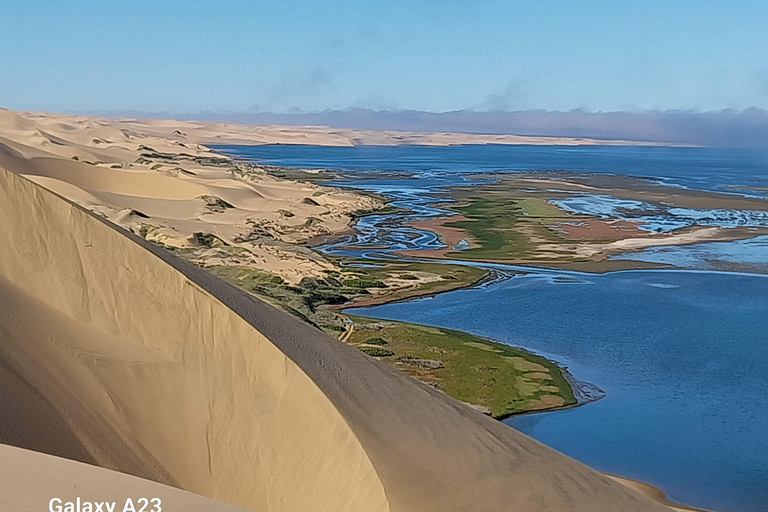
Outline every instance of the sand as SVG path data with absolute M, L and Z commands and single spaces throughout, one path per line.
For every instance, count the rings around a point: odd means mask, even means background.
M 115 511 L 122 512 L 128 497 L 135 505 L 141 497 L 159 499 L 162 509 L 171 512 L 246 512 L 243 509 L 171 487 L 120 473 L 52 456 L 0 444 L 0 510 L 10 512 L 44 512 L 49 510 L 49 502 L 56 497 L 63 502 L 75 502 L 79 497 L 81 502 L 116 502 Z M 147 510 L 152 510 L 156 503 L 152 503 Z
M 602 251 L 610 254 L 631 251 L 636 251 L 651 247 L 685 245 L 715 241 L 725 241 L 746 238 L 751 238 L 763 232 L 759 230 L 743 228 L 701 227 L 690 231 L 661 236 L 637 238 L 628 238 L 611 242 L 602 247 Z
M 242 125 L 218 122 L 122 118 L 113 119 L 83 116 L 61 115 L 46 113 L 24 113 L 26 118 L 58 126 L 63 125 L 95 123 L 132 134 L 142 134 L 165 138 L 180 144 L 190 145 L 201 144 L 305 144 L 327 146 L 388 145 L 430 145 L 441 146 L 463 144 L 519 144 L 542 145 L 600 145 L 669 146 L 669 143 L 565 137 L 557 137 L 405 131 L 386 130 L 382 131 L 338 128 L 319 126 Z M 112 132 L 104 130 L 106 139 Z
M 4 139 L 0 145 L 0 378 L 3 384 L 0 441 L 142 477 L 255 511 L 544 511 L 593 512 L 670 510 L 237 289 L 110 221 L 111 206 L 75 204 L 90 197 L 141 198 L 144 208 L 170 222 L 206 222 L 183 215 L 202 188 L 257 214 L 255 191 L 264 196 L 290 195 L 291 191 L 274 192 L 286 183 L 264 179 L 265 187 L 224 179 L 205 167 L 192 179 L 141 167 L 112 169 L 110 154 L 133 158 L 137 141 L 102 142 L 120 136 L 109 127 L 63 128 L 59 117 L 45 121 L 4 113 Z M 61 482 L 48 472 L 33 477 L 43 496 Z M 51 130 L 79 132 L 74 143 L 50 135 Z M 166 204 L 178 201 L 180 221 Z M 173 143 L 154 138 L 157 151 Z M 78 192 L 72 202 L 58 194 Z M 102 164 L 81 161 L 98 155 Z M 77 152 L 83 159 L 73 160 L 67 154 Z
M 705 509 L 691 507 L 671 501 L 667 495 L 663 491 L 656 487 L 640 481 L 613 475 L 607 475 L 612 479 L 636 491 L 670 507 L 673 510 L 677 512 L 711 512 Z
M 689 245 L 706 242 L 729 241 L 747 239 L 768 233 L 767 228 L 735 227 L 727 228 L 716 226 L 709 227 L 701 226 L 693 226 L 667 234 L 648 234 L 637 237 L 629 236 L 625 238 L 605 243 L 547 244 L 540 244 L 537 249 L 544 253 L 550 252 L 554 253 L 565 250 L 580 258 L 591 258 L 597 261 L 603 260 L 608 256 L 637 251 L 652 247 L 663 247 Z
M 0 166 L 18 173 L 136 233 L 143 232 L 150 239 L 177 248 L 196 248 L 194 232 L 212 233 L 229 245 L 229 249 L 205 251 L 196 257 L 201 265 L 228 264 L 254 265 L 295 284 L 305 277 L 315 277 L 334 266 L 314 253 L 297 251 L 294 245 L 318 236 L 343 232 L 348 229 L 354 211 L 382 206 L 379 200 L 334 188 L 277 179 L 261 169 L 247 168 L 245 174 L 232 162 L 198 144 L 184 143 L 137 131 L 137 127 L 123 128 L 115 121 L 76 117 L 32 115 L 0 110 Z M 173 135 L 176 127 L 158 122 L 150 125 L 160 134 Z M 208 165 L 211 158 L 220 160 L 219 165 Z

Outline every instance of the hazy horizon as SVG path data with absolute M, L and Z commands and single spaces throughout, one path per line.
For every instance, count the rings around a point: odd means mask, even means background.
M 533 2 L 509 2 L 502 0 L 394 0 L 385 4 L 352 0 L 261 2 L 235 1 L 222 4 L 213 0 L 121 3 L 83 0 L 58 4 L 32 0 L 5 5 L 0 25 L 0 44 L 14 51 L 1 52 L 0 100 L 10 109 L 85 113 L 129 113 L 141 117 L 197 118 L 247 123 L 322 124 L 334 127 L 609 138 L 755 148 L 768 145 L 768 30 L 768 7 L 756 0 L 702 0 L 693 4 L 649 0 L 640 4 L 606 0 Z
M 728 109 L 703 112 L 677 110 L 592 112 L 578 109 L 567 111 L 526 110 L 516 111 L 486 111 L 460 110 L 444 112 L 433 112 L 414 110 L 376 110 L 360 108 L 286 113 L 262 112 L 208 111 L 193 112 L 121 110 L 85 110 L 72 113 L 110 117 L 163 118 L 225 122 L 244 124 L 273 124 L 293 126 L 308 125 L 321 125 L 338 128 L 434 132 L 448 132 L 613 139 L 722 147 L 763 149 L 768 145 L 768 110 L 756 108 L 741 110 Z

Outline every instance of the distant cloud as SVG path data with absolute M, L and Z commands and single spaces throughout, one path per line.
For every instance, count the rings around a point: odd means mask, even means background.
M 520 106 L 525 98 L 525 94 L 520 84 L 516 82 L 510 82 L 504 90 L 498 94 L 490 94 L 481 106 L 481 110 L 502 111 L 510 111 Z
M 296 102 L 308 97 L 314 97 L 326 91 L 332 83 L 333 79 L 332 73 L 323 66 L 318 66 L 303 74 L 293 73 L 284 76 L 275 86 L 273 86 L 265 96 L 264 103 L 272 109 L 281 110 L 294 105 Z
M 393 110 L 391 104 L 380 94 L 373 94 L 363 99 L 356 101 L 353 108 L 364 109 L 370 109 L 376 111 L 389 110 Z

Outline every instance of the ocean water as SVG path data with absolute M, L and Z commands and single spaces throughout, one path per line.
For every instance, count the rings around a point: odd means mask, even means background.
M 600 386 L 608 395 L 602 400 L 573 409 L 508 418 L 506 423 L 600 470 L 643 480 L 661 487 L 675 500 L 723 512 L 768 512 L 768 276 L 706 271 L 626 271 L 601 275 L 535 270 L 482 288 L 455 291 L 426 299 L 355 310 L 358 314 L 411 321 L 459 329 L 530 349 L 564 364 L 579 379 Z M 768 153 L 698 148 L 574 147 L 504 146 L 326 148 L 305 146 L 230 146 L 217 148 L 232 155 L 278 165 L 343 169 L 344 185 L 388 193 L 423 216 L 440 214 L 431 203 L 435 189 L 464 182 L 475 172 L 501 170 L 565 170 L 645 176 L 678 186 L 765 196 L 768 185 Z M 705 244 L 647 251 L 648 259 L 665 260 L 694 268 L 707 257 L 725 261 L 768 262 L 768 246 L 762 238 L 747 242 Z M 384 242 L 391 247 L 432 247 L 437 242 L 425 232 L 381 228 L 388 218 L 372 216 L 362 223 L 360 237 L 346 245 Z M 401 177 L 374 171 L 405 171 Z M 696 212 L 683 212 L 678 217 L 697 218 Z
M 435 180 L 419 186 L 432 186 L 455 181 L 455 176 L 499 170 L 564 170 L 624 174 L 659 179 L 666 183 L 705 190 L 731 191 L 756 195 L 768 195 L 768 190 L 760 190 L 768 185 L 768 151 L 760 151 L 702 148 L 607 146 L 551 146 L 467 145 L 444 147 L 422 146 L 378 146 L 326 147 L 295 145 L 234 146 L 233 145 L 210 146 L 236 157 L 255 160 L 276 165 L 354 170 L 398 170 L 414 172 L 416 178 Z

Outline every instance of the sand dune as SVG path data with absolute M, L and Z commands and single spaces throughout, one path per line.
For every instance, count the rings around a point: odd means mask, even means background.
M 159 499 L 164 510 L 191 512 L 245 512 L 239 508 L 171 487 L 89 465 L 5 445 L 0 445 L 0 499 L 0 510 L 12 512 L 39 512 L 49 510 L 50 501 L 58 497 L 59 502 L 54 501 L 53 506 L 68 502 L 75 502 L 79 498 L 81 502 L 114 502 L 116 512 L 122 512 L 128 497 L 135 505 L 141 497 Z M 148 509 L 155 508 L 153 502 Z
M 340 129 L 323 126 L 303 126 L 289 127 L 276 125 L 252 126 L 211 122 L 193 121 L 184 123 L 184 133 L 171 133 L 176 140 L 206 144 L 306 144 L 327 146 L 392 145 L 427 145 L 442 146 L 462 144 L 505 144 L 560 145 L 668 145 L 624 140 L 603 140 L 584 138 L 455 133 L 421 132 L 385 130 L 381 131 L 354 129 Z M 129 119 L 120 119 L 115 122 L 117 126 L 160 136 L 168 136 L 168 128 L 176 126 L 178 122 L 168 121 Z
M 688 506 L 671 501 L 667 495 L 661 490 L 649 484 L 639 481 L 612 475 L 607 475 L 612 479 L 640 493 L 668 506 L 676 512 L 712 512 L 707 510 Z
M 382 206 L 378 200 L 333 188 L 276 179 L 262 168 L 239 165 L 205 147 L 203 143 L 287 144 L 294 143 L 333 145 L 382 144 L 430 144 L 441 145 L 463 143 L 548 144 L 597 144 L 621 142 L 578 139 L 437 133 L 389 132 L 332 129 L 325 127 L 244 126 L 235 124 L 189 121 L 120 119 L 19 112 L 0 109 L 0 166 L 23 175 L 118 224 L 153 241 L 177 248 L 197 248 L 199 253 L 188 259 L 203 265 L 253 265 L 296 285 L 305 277 L 317 278 L 335 266 L 316 254 L 297 251 L 294 244 L 347 231 L 354 212 Z M 195 233 L 210 233 L 228 245 L 229 249 L 201 247 Z
M 177 144 L 304 144 L 332 146 L 379 145 L 434 145 L 481 144 L 586 145 L 670 145 L 666 143 L 564 137 L 522 136 L 517 135 L 381 130 L 346 129 L 321 126 L 243 125 L 231 123 L 203 121 L 183 121 L 168 119 L 103 118 L 42 113 L 30 113 L 24 115 L 36 123 L 41 123 L 58 133 L 79 131 L 85 128 L 91 130 L 95 137 L 80 137 L 77 141 L 85 147 L 93 140 L 101 139 L 107 141 L 123 140 L 137 134 L 143 134 L 166 138 Z M 17 130 L 31 129 L 20 121 Z
M 299 254 L 286 245 L 347 230 L 354 211 L 376 207 L 382 203 L 373 198 L 352 194 L 340 189 L 280 180 L 257 168 L 244 169 L 201 145 L 184 143 L 130 129 L 111 126 L 112 121 L 78 117 L 32 115 L 0 110 L 0 166 L 23 175 L 40 184 L 134 232 L 142 232 L 152 239 L 174 247 L 196 247 L 194 233 L 212 233 L 232 246 L 242 249 L 240 258 L 280 277 L 291 283 L 298 283 L 302 278 L 320 275 L 333 266 L 321 258 Z M 202 264 L 222 262 L 226 254 L 211 250 L 196 259 Z
M 655 502 L 424 385 L 219 280 L 199 268 L 77 206 L 17 173 L 56 180 L 40 172 L 39 155 L 27 159 L 5 150 L 3 158 L 16 172 L 0 169 L 0 319 L 1 441 L 147 478 L 256 511 L 515 511 L 621 512 L 669 510 Z M 55 489 L 56 481 L 40 480 L 41 489 Z

